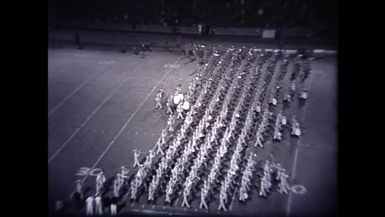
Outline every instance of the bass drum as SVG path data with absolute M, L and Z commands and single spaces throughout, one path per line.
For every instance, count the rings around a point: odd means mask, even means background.
M 178 105 L 182 100 L 183 102 L 184 96 L 183 94 L 179 94 L 175 96 L 174 97 L 173 101 L 175 105 Z

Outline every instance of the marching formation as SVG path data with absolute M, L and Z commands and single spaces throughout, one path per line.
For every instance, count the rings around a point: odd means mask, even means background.
M 134 162 L 133 167 L 136 172 L 130 176 L 127 168 L 123 167 L 113 181 L 113 201 L 122 201 L 122 195 L 129 198 L 131 202 L 139 202 L 140 197 L 145 197 L 149 203 L 158 204 L 162 201 L 166 204 L 190 208 L 192 201 L 197 200 L 200 209 L 209 209 L 215 197 L 219 200 L 218 210 L 228 211 L 235 196 L 238 195 L 238 200 L 244 203 L 252 199 L 252 192 L 261 197 L 266 197 L 271 193 L 273 185 L 277 184 L 277 191 L 282 194 L 289 194 L 289 174 L 279 163 L 271 162 L 260 157 L 266 146 L 281 142 L 290 136 L 297 137 L 302 135 L 300 121 L 296 118 L 295 107 L 291 106 L 294 102 L 303 105 L 309 97 L 306 85 L 311 70 L 308 60 L 300 55 L 288 55 L 281 51 L 266 52 L 262 50 L 231 47 L 223 51 L 215 48 L 207 48 L 200 46 L 202 64 L 189 84 L 187 92 L 183 92 L 181 84 L 177 86 L 174 93 L 167 95 L 161 88 L 156 94 L 154 107 L 168 115 L 167 123 L 153 149 L 149 150 L 143 161 L 139 158 L 142 152 L 134 149 Z M 105 181 L 104 173 L 99 173 L 96 179 L 96 198 L 87 199 L 87 214 L 100 214 L 101 205 L 90 206 L 103 194 Z M 114 216 L 117 212 L 117 203 L 111 203 L 110 211 Z M 182 203 L 176 203 L 179 197 Z

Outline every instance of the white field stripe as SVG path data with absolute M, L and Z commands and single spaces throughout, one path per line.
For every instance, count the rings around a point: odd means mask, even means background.
M 83 87 L 89 82 L 96 77 L 96 75 L 100 74 L 102 72 L 96 72 L 80 85 L 73 91 L 67 96 L 59 103 L 49 112 L 48 116 L 50 116 L 58 109 L 67 101 L 78 92 Z
M 306 87 L 307 89 L 309 94 L 310 94 L 311 88 L 314 81 L 314 78 L 316 74 L 314 73 L 311 74 L 309 79 L 310 79 L 308 86 Z M 302 123 L 304 123 L 306 118 L 306 114 L 308 109 L 307 109 L 309 102 L 310 99 L 311 101 L 311 98 L 307 98 L 309 99 L 306 99 L 306 104 L 304 106 L 304 112 L 302 116 L 303 120 L 302 118 Z
M 159 81 L 156 84 L 143 100 L 138 106 L 134 112 L 133 112 L 129 118 L 121 128 L 119 131 L 103 152 L 92 166 L 91 169 L 95 168 L 108 151 L 110 149 L 117 139 L 122 133 L 125 130 L 129 123 L 136 114 L 142 107 L 147 100 L 151 95 L 157 88 L 159 85 L 172 70 L 174 68 L 169 68 Z M 82 182 L 83 182 L 87 179 L 88 175 L 88 174 L 83 178 Z M 174 64 L 178 64 L 177 63 L 181 58 L 180 56 L 175 62 Z
M 61 151 L 77 134 L 88 122 L 99 109 L 105 104 L 120 87 L 131 77 L 128 74 L 127 77 L 117 86 L 112 90 L 109 94 L 102 102 L 86 119 L 65 142 L 57 149 L 53 155 L 49 158 L 48 163 L 50 163 Z M 142 65 L 143 64 L 139 64 L 133 71 L 134 71 Z
M 293 167 L 292 168 L 293 173 L 292 171 L 292 180 L 295 176 L 296 171 L 297 165 L 296 167 L 297 163 L 298 155 L 299 150 L 297 146 L 295 152 Z M 288 200 L 286 208 L 286 216 L 290 216 L 290 212 L 292 197 L 292 192 L 290 192 L 288 196 Z
M 297 165 L 297 161 L 298 155 L 299 147 L 298 147 L 300 144 L 298 144 L 295 149 L 295 153 L 293 165 L 292 170 L 292 177 L 290 178 L 294 179 L 295 177 Z M 291 206 L 292 196 L 291 191 L 288 196 L 288 201 L 286 209 L 286 216 L 290 216 L 290 212 Z M 302 117 L 302 123 L 304 123 L 306 118 L 307 107 L 309 103 L 308 102 L 309 99 L 306 99 L 307 101 L 304 107 L 304 109 Z M 307 88 L 309 91 L 310 94 L 311 87 L 313 83 L 315 74 L 311 74 L 310 80 Z M 297 142 L 299 143 L 299 141 Z
M 235 197 L 237 193 L 239 188 L 238 187 L 237 185 L 236 187 L 236 191 L 235 189 L 234 193 L 231 203 L 229 207 L 229 211 L 231 211 L 234 203 Z

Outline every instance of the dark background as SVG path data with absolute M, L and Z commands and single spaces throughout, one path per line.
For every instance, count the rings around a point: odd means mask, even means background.
M 51 26 L 70 21 L 80 21 L 94 24 L 103 23 L 137 25 L 194 26 L 198 24 L 202 24 L 211 27 L 251 27 L 260 28 L 269 27 L 276 28 L 285 27 L 289 28 L 296 27 L 302 27 L 311 28 L 317 35 L 336 41 L 337 37 L 337 20 L 338 0 L 332 0 L 223 0 L 138 0 L 49 0 L 49 21 Z

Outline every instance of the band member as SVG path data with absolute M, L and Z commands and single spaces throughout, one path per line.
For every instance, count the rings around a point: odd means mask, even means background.
M 103 190 L 103 186 L 106 180 L 105 176 L 104 175 L 104 171 L 102 171 L 97 175 L 96 180 L 96 190 L 97 194 L 101 194 L 102 190 Z
M 140 150 L 134 149 L 134 163 L 133 167 L 135 168 L 136 166 L 140 166 L 141 165 L 138 158 L 139 158 L 140 154 L 141 154 Z
M 158 91 L 155 98 L 156 104 L 156 109 L 163 109 L 162 101 L 164 94 L 163 90 L 161 89 L 159 90 Z
M 171 94 L 167 99 L 166 105 L 167 109 L 166 113 L 169 114 L 173 114 L 173 97 Z

